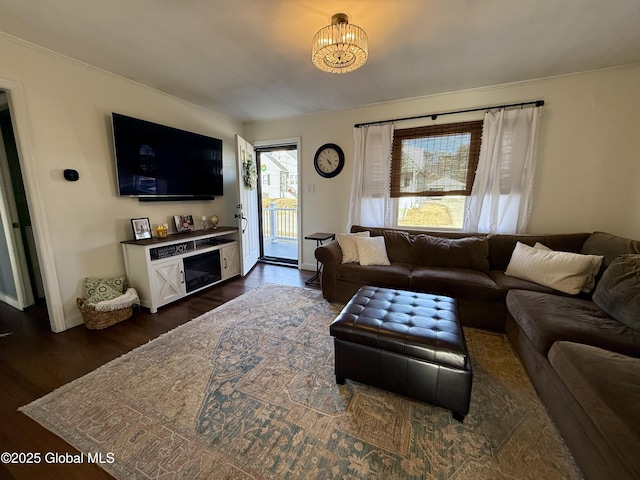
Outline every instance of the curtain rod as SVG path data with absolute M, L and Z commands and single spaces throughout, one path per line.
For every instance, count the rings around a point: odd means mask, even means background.
M 360 128 L 366 126 L 387 123 L 392 123 L 400 121 L 405 121 L 430 117 L 432 120 L 436 120 L 440 116 L 473 112 L 496 109 L 502 109 L 512 107 L 521 107 L 535 104 L 536 107 L 540 107 L 544 105 L 544 100 L 532 101 L 519 103 L 482 107 L 438 113 L 421 115 L 409 117 L 398 118 L 387 120 L 359 123 L 354 125 L 355 128 Z

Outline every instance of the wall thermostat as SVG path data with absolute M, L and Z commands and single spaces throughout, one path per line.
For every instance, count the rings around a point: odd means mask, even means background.
M 79 178 L 79 174 L 77 170 L 71 169 L 65 169 L 63 173 L 65 179 L 69 181 L 77 181 Z

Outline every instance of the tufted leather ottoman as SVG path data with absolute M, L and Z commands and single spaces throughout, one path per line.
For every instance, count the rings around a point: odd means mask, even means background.
M 473 374 L 464 336 L 457 314 L 456 300 L 450 297 L 385 288 L 365 286 L 357 292 L 330 326 L 330 334 L 334 337 L 336 382 L 343 384 L 346 378 L 397 393 L 449 409 L 457 420 L 462 421 L 469 410 Z

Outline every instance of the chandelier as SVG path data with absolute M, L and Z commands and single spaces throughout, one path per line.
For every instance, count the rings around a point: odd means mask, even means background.
M 343 13 L 337 13 L 331 17 L 331 24 L 320 29 L 314 36 L 312 44 L 312 60 L 315 66 L 321 70 L 328 72 L 341 74 L 353 71 L 362 66 L 368 58 L 368 40 L 366 32 L 361 28 L 348 22 L 348 16 Z

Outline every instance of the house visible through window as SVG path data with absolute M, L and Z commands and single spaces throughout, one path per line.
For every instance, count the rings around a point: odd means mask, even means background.
M 397 226 L 408 227 L 458 229 L 463 227 L 466 202 L 471 192 L 475 176 L 479 155 L 482 130 L 482 121 L 460 123 L 395 130 L 393 139 L 390 196 L 397 199 Z

